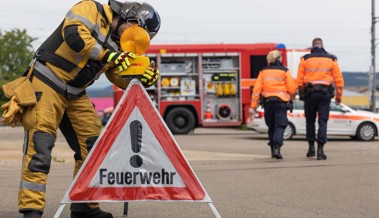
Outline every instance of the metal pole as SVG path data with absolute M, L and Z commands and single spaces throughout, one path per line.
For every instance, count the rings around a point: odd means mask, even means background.
M 128 202 L 124 202 L 123 213 L 123 217 L 127 217 L 128 215 Z
M 375 35 L 375 26 L 376 22 L 375 11 L 375 0 L 372 0 L 372 15 L 371 34 L 371 60 L 372 68 L 371 66 L 372 74 L 372 87 L 371 92 L 372 90 L 371 97 L 371 110 L 374 112 L 376 112 L 376 66 L 375 61 L 376 45 L 375 40 L 376 42 Z
M 215 218 L 221 218 L 221 217 L 218 212 L 216 208 L 215 207 L 211 201 L 209 204 L 208 202 L 208 204 L 212 211 Z

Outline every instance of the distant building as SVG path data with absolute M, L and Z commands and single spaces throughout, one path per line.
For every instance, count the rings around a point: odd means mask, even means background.
M 345 83 L 345 89 L 344 96 L 342 100 L 345 104 L 354 108 L 359 109 L 370 110 L 370 99 L 371 91 L 369 88 L 369 74 L 366 72 L 343 72 L 343 75 Z M 379 107 L 379 94 L 378 87 L 379 79 L 378 77 L 376 88 L 376 102 L 377 110 Z
M 370 108 L 370 104 L 368 96 L 364 94 L 358 92 L 345 89 L 343 93 L 342 102 L 347 105 L 355 109 L 358 109 L 367 110 Z

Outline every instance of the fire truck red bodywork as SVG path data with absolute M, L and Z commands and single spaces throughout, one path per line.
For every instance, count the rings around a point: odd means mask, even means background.
M 182 132 L 179 130 L 174 130 L 167 117 L 170 111 L 177 107 L 186 108 L 193 113 L 194 122 L 194 126 L 191 126 L 192 129 L 198 126 L 238 126 L 245 123 L 249 115 L 249 111 L 251 100 L 251 91 L 260 70 L 267 65 L 265 57 L 271 51 L 275 49 L 282 51 L 283 57 L 283 65 L 286 66 L 287 62 L 286 48 L 283 44 L 271 43 L 256 43 L 254 44 L 179 44 L 157 45 L 151 45 L 146 55 L 151 59 L 156 61 L 157 65 L 161 73 L 161 77 L 168 76 L 160 68 L 166 57 L 169 57 L 171 61 L 176 57 L 184 57 L 191 56 L 194 60 L 199 62 L 198 66 L 195 70 L 199 75 L 196 84 L 198 87 L 197 91 L 198 97 L 193 99 L 163 99 L 161 93 L 161 79 L 157 82 L 156 89 L 156 102 L 159 111 L 173 133 L 187 133 L 188 130 Z M 236 84 L 237 92 L 235 97 L 239 105 L 234 109 L 240 112 L 233 119 L 219 120 L 216 122 L 206 122 L 204 118 L 206 105 L 205 92 L 205 80 L 203 76 L 205 71 L 202 67 L 205 56 L 212 57 L 212 54 L 217 57 L 228 58 L 231 56 L 238 62 L 237 79 L 238 84 Z M 116 105 L 122 93 L 120 90 L 115 90 L 115 103 Z

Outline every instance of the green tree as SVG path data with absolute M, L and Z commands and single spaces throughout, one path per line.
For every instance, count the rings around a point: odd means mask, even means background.
M 32 42 L 37 39 L 28 35 L 26 30 L 15 29 L 8 31 L 3 32 L 0 28 L 0 87 L 4 84 L 13 80 L 22 75 L 28 66 L 33 56 L 34 52 L 32 46 Z M 0 105 L 9 100 L 5 97 L 1 87 L 0 89 Z

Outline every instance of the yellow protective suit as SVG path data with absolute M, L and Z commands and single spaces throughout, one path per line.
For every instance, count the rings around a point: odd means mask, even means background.
M 22 120 L 25 130 L 24 154 L 23 159 L 21 182 L 19 188 L 19 211 L 24 212 L 30 210 L 35 210 L 43 212 L 45 205 L 45 194 L 47 179 L 51 162 L 51 154 L 56 138 L 57 129 L 60 129 L 74 153 L 75 164 L 74 175 L 77 173 L 88 153 L 102 130 L 102 125 L 93 105 L 85 92 L 85 88 L 91 84 L 103 72 L 107 70 L 105 64 L 101 61 L 106 51 L 120 51 L 119 47 L 110 36 L 110 25 L 112 21 L 112 11 L 108 4 L 101 4 L 94 1 L 84 0 L 73 6 L 67 14 L 63 22 L 56 30 L 41 46 L 35 54 L 36 61 L 30 78 L 36 100 L 35 104 L 23 108 Z M 96 211 L 99 205 L 95 203 L 88 204 L 71 204 L 71 210 L 79 213 Z M 127 87 L 127 82 L 121 81 L 121 77 L 108 73 L 109 79 L 121 87 Z

